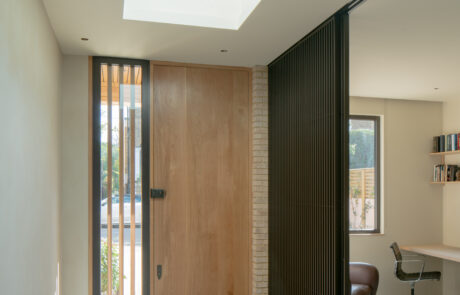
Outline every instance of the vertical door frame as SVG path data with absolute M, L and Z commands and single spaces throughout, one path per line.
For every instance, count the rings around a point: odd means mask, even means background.
M 93 57 L 89 55 L 88 60 L 88 295 L 93 295 L 93 265 L 92 267 L 93 259 L 93 229 L 92 208 L 93 200 L 92 202 L 93 180 L 93 157 L 92 153 L 93 147 L 93 139 L 92 135 L 93 131 L 93 79 L 92 75 L 93 63 Z
M 337 150 L 338 166 L 336 178 L 337 176 L 338 183 L 336 193 L 341 202 L 340 206 L 336 212 L 337 228 L 336 238 L 338 242 L 337 257 L 341 257 L 342 261 L 341 266 L 338 270 L 337 279 L 337 290 L 341 290 L 344 295 L 350 294 L 349 265 L 349 187 L 349 114 L 349 13 L 349 6 L 347 6 L 334 15 L 337 34 L 336 35 L 336 44 L 340 47 L 336 52 L 338 61 L 336 70 L 338 87 L 337 88 L 337 116 L 336 120 L 337 128 L 337 141 L 342 148 Z
M 341 247 L 337 251 L 337 255 L 342 258 L 342 266 L 339 270 L 341 273 L 337 285 L 343 288 L 343 294 L 348 295 L 351 291 L 351 287 L 349 275 L 349 120 L 350 116 L 349 105 L 349 100 L 350 96 L 349 91 L 350 68 L 349 55 L 349 37 L 350 33 L 349 24 L 349 13 L 367 0 L 352 0 L 333 15 L 336 21 L 337 38 L 336 43 L 339 47 L 336 53 L 338 62 L 337 65 L 337 82 L 339 85 L 337 89 L 338 109 L 337 111 L 338 117 L 336 121 L 340 131 L 337 135 L 337 141 L 342 147 L 338 152 L 337 157 L 341 159 L 338 165 L 337 178 L 339 182 L 337 194 L 342 200 L 342 205 L 337 214 L 337 226 L 340 230 L 337 233 L 337 241 Z
M 95 295 L 100 293 L 100 191 L 101 184 L 100 179 L 100 104 L 101 100 L 100 83 L 100 68 L 101 64 L 110 63 L 137 66 L 142 66 L 142 101 L 141 118 L 142 156 L 142 201 L 142 291 L 143 295 L 150 295 L 150 208 L 149 204 L 150 200 L 149 192 L 150 186 L 150 158 L 150 76 L 149 61 L 141 60 L 106 57 L 89 57 L 89 171 L 89 234 L 88 238 L 89 244 L 89 257 L 88 294 Z

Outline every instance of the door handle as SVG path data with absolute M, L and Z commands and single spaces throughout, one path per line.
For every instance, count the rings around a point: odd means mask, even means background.
M 151 189 L 151 190 L 150 194 L 151 198 L 156 199 L 164 199 L 166 194 L 166 191 L 162 189 Z

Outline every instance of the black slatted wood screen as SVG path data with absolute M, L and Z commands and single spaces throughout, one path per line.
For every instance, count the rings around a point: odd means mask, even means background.
M 348 13 L 338 13 L 329 19 L 269 65 L 269 254 L 269 290 L 271 295 L 286 294 L 292 295 L 317 294 L 327 295 L 348 294 L 348 149 Z

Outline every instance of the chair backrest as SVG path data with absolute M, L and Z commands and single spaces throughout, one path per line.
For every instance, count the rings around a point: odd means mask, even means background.
M 398 244 L 395 242 L 393 242 L 390 246 L 390 247 L 393 251 L 393 255 L 394 253 L 396 263 L 395 264 L 395 274 L 397 278 L 400 278 L 404 276 L 404 273 L 402 269 L 402 255 L 399 248 Z

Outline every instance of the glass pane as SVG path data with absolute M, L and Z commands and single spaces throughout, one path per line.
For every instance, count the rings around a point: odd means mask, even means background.
M 350 210 L 349 214 L 350 218 L 350 230 L 358 231 L 361 230 L 372 231 L 377 229 L 377 214 L 376 183 L 376 156 L 375 152 L 376 132 L 376 125 L 374 120 L 370 119 L 350 119 L 349 130 L 349 180 Z
M 142 203 L 141 192 L 142 184 L 141 165 L 142 161 L 141 122 L 141 96 L 142 70 L 140 66 L 112 65 L 101 65 L 101 197 L 100 215 L 101 220 L 101 294 L 108 295 L 116 295 L 121 294 L 138 295 L 142 294 L 141 284 L 142 274 L 142 237 L 141 233 L 142 211 Z

